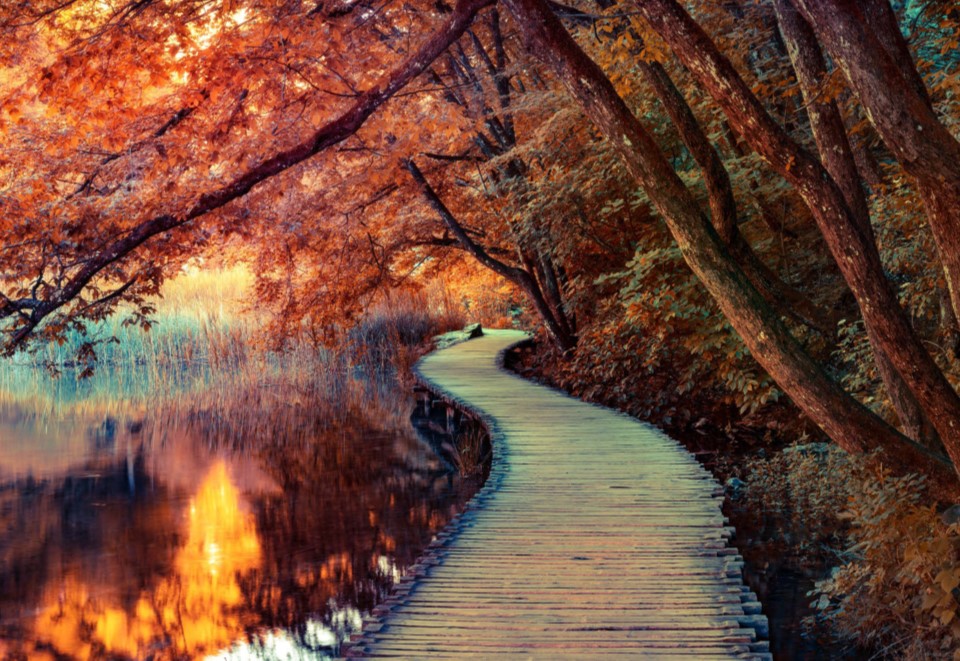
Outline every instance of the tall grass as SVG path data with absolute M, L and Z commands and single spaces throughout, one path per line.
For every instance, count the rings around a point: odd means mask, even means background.
M 461 476 L 468 477 L 482 472 L 484 464 L 490 456 L 491 451 L 489 435 L 483 425 L 476 421 L 471 421 L 459 430 L 454 440 L 454 444 L 447 444 L 446 450 L 450 453 L 453 462 Z
M 218 411 L 217 415 L 240 419 L 273 399 L 325 408 L 331 417 L 349 415 L 360 406 L 376 406 L 394 399 L 385 393 L 385 376 L 404 375 L 423 351 L 427 338 L 465 324 L 458 303 L 439 285 L 417 292 L 395 292 L 371 306 L 353 327 L 341 329 L 341 341 L 331 350 L 294 342 L 282 353 L 268 351 L 261 335 L 265 320 L 246 309 L 255 279 L 246 268 L 239 267 L 223 270 L 190 272 L 168 282 L 156 303 L 157 313 L 150 331 L 123 325 L 122 313 L 92 328 L 90 338 L 73 331 L 65 344 L 46 346 L 38 355 L 0 363 L 0 405 L 57 416 L 71 415 L 89 418 L 146 415 L 159 409 Z M 82 365 L 73 364 L 79 348 L 88 339 L 99 340 L 97 366 L 90 378 L 80 378 Z M 61 372 L 55 379 L 39 367 L 42 363 L 57 366 Z M 252 422 L 239 427 L 258 427 Z
M 41 363 L 56 367 L 73 367 L 80 348 L 85 342 L 94 341 L 98 364 L 122 366 L 145 365 L 159 368 L 167 365 L 206 363 L 216 366 L 235 365 L 243 361 L 259 320 L 245 309 L 245 302 L 253 284 L 253 277 L 246 268 L 239 266 L 228 269 L 190 271 L 166 283 L 159 298 L 153 302 L 158 311 L 149 330 L 145 331 L 138 326 L 124 324 L 129 317 L 122 310 L 104 321 L 89 327 L 85 333 L 75 329 L 68 329 L 64 344 L 51 343 L 44 346 L 35 354 L 17 356 L 15 363 Z
M 366 367 L 381 368 L 392 366 L 402 373 L 408 371 L 422 352 L 425 342 L 432 336 L 465 326 L 464 312 L 457 300 L 437 284 L 426 290 L 400 293 L 374 304 L 354 327 L 347 331 L 344 349 L 351 356 Z

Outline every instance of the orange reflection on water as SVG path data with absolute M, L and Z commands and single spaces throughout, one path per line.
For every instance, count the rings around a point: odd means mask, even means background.
M 66 577 L 37 620 L 37 639 L 60 653 L 79 658 L 116 654 L 140 658 L 199 657 L 229 646 L 243 633 L 245 623 L 239 611 L 243 598 L 237 576 L 258 567 L 261 561 L 261 551 L 253 516 L 242 509 L 241 494 L 230 480 L 224 463 L 220 460 L 208 473 L 187 510 L 187 541 L 175 555 L 173 575 L 164 578 L 150 591 L 144 591 L 131 609 L 94 597 L 97 590 L 70 576 Z M 38 650 L 32 658 L 53 657 Z
M 188 539 L 184 547 L 178 552 L 175 565 L 177 570 L 176 585 L 179 609 L 165 613 L 165 620 L 182 621 L 181 640 L 185 651 L 193 655 L 204 652 L 213 652 L 232 643 L 244 628 L 237 610 L 243 598 L 236 576 L 260 565 L 260 546 L 253 517 L 241 509 L 240 493 L 230 480 L 223 462 L 218 462 L 209 473 L 189 507 Z
M 88 586 L 68 576 L 64 580 L 56 597 L 56 604 L 45 609 L 39 617 L 36 624 L 38 639 L 49 649 L 35 649 L 28 657 L 32 659 L 53 659 L 66 655 L 84 659 L 99 656 L 104 652 L 137 656 L 143 642 L 156 638 L 158 631 L 158 622 L 148 601 L 142 598 L 137 602 L 135 612 L 131 615 L 120 608 L 103 604 L 91 594 Z

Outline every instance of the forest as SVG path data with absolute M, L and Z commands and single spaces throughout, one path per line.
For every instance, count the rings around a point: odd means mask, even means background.
M 960 5 L 948 0 L 13 0 L 0 6 L 0 347 L 4 362 L 67 379 L 95 380 L 128 364 L 152 363 L 186 273 L 239 293 L 235 314 L 246 321 L 203 350 L 179 349 L 176 360 L 235 366 L 251 356 L 330 355 L 359 343 L 402 371 L 412 365 L 431 335 L 468 323 L 533 330 L 536 343 L 514 365 L 521 374 L 652 423 L 679 439 L 724 483 L 734 522 L 788 540 L 781 552 L 812 572 L 809 621 L 846 646 L 885 658 L 960 658 L 960 100 Z M 427 309 L 439 311 L 431 321 L 409 321 Z M 153 352 L 124 358 L 131 343 Z

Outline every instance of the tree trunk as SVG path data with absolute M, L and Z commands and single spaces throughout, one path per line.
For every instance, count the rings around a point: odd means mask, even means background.
M 437 194 L 413 160 L 407 160 L 403 163 L 419 187 L 427 202 L 437 213 L 465 251 L 469 252 L 478 262 L 518 286 L 528 297 L 544 323 L 550 335 L 561 349 L 566 352 L 575 347 L 575 340 L 554 315 L 534 276 L 526 270 L 509 265 L 494 257 L 481 246 L 474 241 Z
M 879 347 L 889 358 L 936 428 L 956 466 L 960 466 L 960 398 L 920 341 L 901 306 L 894 290 L 885 275 L 875 243 L 864 232 L 852 215 L 842 192 L 818 160 L 797 144 L 768 114 L 730 63 L 700 27 L 675 0 L 635 0 L 642 14 L 658 32 L 694 77 L 719 104 L 734 127 L 766 161 L 797 189 L 813 215 L 827 244 L 858 303 L 865 323 Z
M 517 24 L 528 51 L 549 66 L 622 158 L 625 165 L 665 220 L 688 265 L 708 289 L 756 359 L 816 424 L 825 430 L 839 445 L 854 452 L 878 446 L 886 449 L 888 459 L 903 470 L 923 470 L 946 484 L 955 485 L 955 477 L 946 461 L 937 458 L 893 429 L 842 390 L 807 354 L 749 282 L 697 205 L 696 200 L 672 169 L 649 132 L 635 118 L 599 67 L 584 54 L 542 0 L 503 0 Z
M 538 254 L 536 261 L 536 271 L 540 286 L 558 321 L 564 332 L 572 338 L 576 339 L 576 330 L 569 316 L 564 302 L 562 289 L 559 283 L 553 261 L 549 255 Z
M 654 90 L 658 99 L 678 131 L 681 139 L 701 169 L 708 195 L 712 224 L 721 238 L 729 247 L 739 233 L 736 201 L 726 168 L 704 133 L 691 109 L 669 75 L 660 63 L 640 60 L 637 64 L 645 80 Z
M 702 171 L 708 195 L 712 224 L 751 282 L 768 303 L 782 316 L 789 316 L 830 338 L 835 335 L 837 320 L 816 305 L 806 296 L 786 283 L 766 266 L 739 231 L 737 205 L 726 168 L 697 121 L 690 107 L 665 70 L 659 63 L 640 62 L 640 69 L 646 80 L 652 87 L 679 132 L 681 139 Z
M 812 28 L 788 0 L 773 0 L 781 32 L 797 77 L 816 144 L 823 164 L 843 193 L 851 212 L 851 217 L 871 243 L 875 245 L 875 238 L 871 224 L 869 207 L 851 144 L 848 138 L 840 111 L 835 101 L 823 97 L 817 88 L 826 77 L 826 65 Z M 868 325 L 867 331 L 878 371 L 906 435 L 932 449 L 939 450 L 942 446 L 932 426 L 926 420 L 921 407 L 890 360 L 872 326 Z
M 932 107 L 932 102 L 925 84 L 916 67 L 907 41 L 901 31 L 897 17 L 888 0 L 860 0 L 859 4 L 864 16 L 867 20 L 871 30 L 877 35 L 882 46 L 893 60 L 902 76 L 925 102 Z
M 866 3 L 863 12 L 855 0 L 793 0 L 811 23 L 833 59 L 842 70 L 873 124 L 902 167 L 914 180 L 925 207 L 929 224 L 936 241 L 955 313 L 960 313 L 960 143 L 939 120 L 910 57 L 889 6 L 885 10 L 879 5 L 887 0 L 872 0 Z M 875 26 L 867 18 L 879 18 Z
M 854 136 L 850 136 L 855 158 L 859 172 L 863 181 L 870 187 L 871 191 L 876 192 L 881 185 L 885 183 L 885 178 L 874 155 L 870 152 L 869 148 L 864 139 L 855 140 Z
M 960 355 L 960 325 L 951 304 L 949 296 L 949 292 L 938 286 L 940 317 L 940 330 L 947 353 L 948 357 L 952 360 L 957 360 Z

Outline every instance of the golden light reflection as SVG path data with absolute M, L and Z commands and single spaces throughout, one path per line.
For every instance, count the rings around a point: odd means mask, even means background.
M 261 552 L 253 516 L 242 509 L 241 494 L 231 481 L 223 462 L 218 462 L 208 473 L 187 509 L 187 541 L 174 558 L 174 574 L 161 580 L 154 590 L 141 594 L 133 609 L 124 609 L 94 596 L 97 590 L 72 577 L 67 577 L 51 597 L 36 623 L 38 641 L 61 654 L 77 658 L 102 657 L 104 652 L 141 658 L 150 655 L 160 658 L 189 656 L 194 659 L 231 645 L 243 631 L 245 624 L 239 610 L 243 598 L 237 576 L 260 566 Z M 30 658 L 51 657 L 38 649 Z
M 188 653 L 212 652 L 230 644 L 242 630 L 242 623 L 236 609 L 243 599 L 236 575 L 254 568 L 260 564 L 260 548 L 253 517 L 241 510 L 240 493 L 230 481 L 223 463 L 219 462 L 210 472 L 190 505 L 187 542 L 177 555 L 176 563 L 181 613 L 169 612 L 171 618 L 182 617 L 182 641 Z

